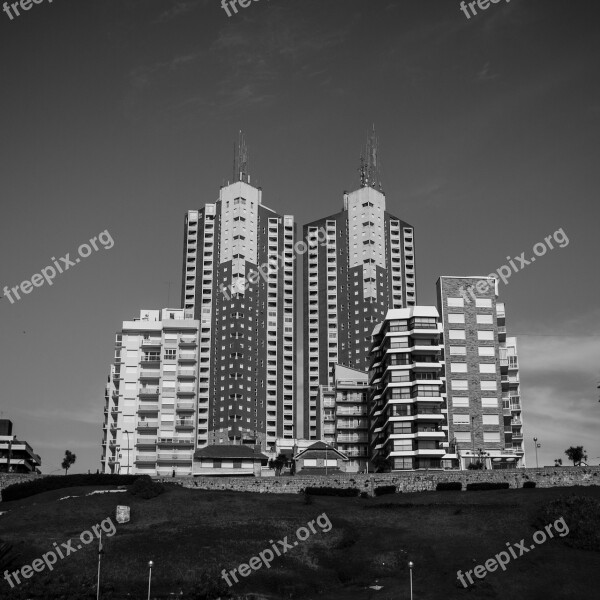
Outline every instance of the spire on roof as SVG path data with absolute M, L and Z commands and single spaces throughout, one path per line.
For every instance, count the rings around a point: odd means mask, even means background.
M 360 181 L 361 187 L 371 187 L 383 192 L 379 169 L 379 160 L 378 153 L 379 145 L 378 138 L 375 132 L 374 123 L 370 132 L 368 133 L 367 140 L 363 153 L 361 155 L 360 170 Z
M 240 129 L 237 144 L 234 144 L 234 156 L 233 181 L 243 181 L 247 183 L 250 183 L 249 166 L 249 160 L 248 151 L 243 133 Z

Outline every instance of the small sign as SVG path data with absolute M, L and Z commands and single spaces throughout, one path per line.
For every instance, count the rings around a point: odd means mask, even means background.
M 118 505 L 116 508 L 116 521 L 121 524 L 126 523 L 130 521 L 130 506 Z

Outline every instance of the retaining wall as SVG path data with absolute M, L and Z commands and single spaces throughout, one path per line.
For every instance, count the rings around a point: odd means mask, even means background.
M 1 500 L 1 491 L 8 486 L 13 484 L 18 483 L 29 481 L 40 477 L 40 475 L 34 474 L 16 474 L 0 473 L 0 502 Z
M 400 492 L 434 491 L 438 482 L 458 481 L 462 482 L 464 491 L 468 483 L 481 482 L 508 482 L 511 488 L 522 488 L 525 481 L 534 481 L 539 488 L 556 487 L 600 485 L 600 467 L 550 467 L 537 469 L 532 468 L 508 470 L 456 471 L 440 471 L 370 474 L 337 474 L 333 476 L 308 476 L 256 478 L 252 477 L 216 477 L 160 478 L 165 483 L 176 483 L 188 488 L 210 490 L 225 490 L 266 493 L 293 494 L 301 492 L 307 487 L 330 487 L 341 488 L 352 487 L 372 494 L 375 487 L 394 484 Z

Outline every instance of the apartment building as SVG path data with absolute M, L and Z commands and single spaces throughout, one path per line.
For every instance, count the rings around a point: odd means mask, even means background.
M 361 371 L 367 371 L 373 326 L 384 319 L 388 309 L 398 309 L 416 304 L 416 286 L 414 262 L 414 228 L 387 211 L 386 197 L 383 193 L 379 175 L 376 137 L 372 131 L 362 160 L 360 188 L 350 193 L 343 193 L 343 211 L 304 225 L 304 237 L 315 243 L 304 257 L 304 382 L 305 388 L 304 419 L 304 437 L 308 439 L 323 439 L 322 422 L 322 407 L 319 400 L 320 386 L 333 387 L 332 367 L 337 363 Z M 326 230 L 327 243 L 316 245 L 319 230 Z
M 105 391 L 105 401 L 102 446 L 102 472 L 109 473 L 163 475 L 192 475 L 193 453 L 196 448 L 205 444 L 208 437 L 208 408 L 197 403 L 199 379 L 199 359 L 200 323 L 183 309 L 165 309 L 159 310 L 142 310 L 138 319 L 124 322 L 121 331 L 116 334 L 114 360 Z
M 239 444 L 260 445 L 263 450 L 273 449 L 278 438 L 294 439 L 296 416 L 296 259 L 294 245 L 297 230 L 294 216 L 277 214 L 262 203 L 262 189 L 252 186 L 248 166 L 248 154 L 244 139 L 241 135 L 235 150 L 233 181 L 220 189 L 218 201 L 188 212 L 185 221 L 182 287 L 182 306 L 200 322 L 200 351 L 198 405 L 208 416 L 208 435 L 197 439 L 199 446 L 210 444 Z
M 349 459 L 345 464 L 345 472 L 360 472 L 367 469 L 368 459 L 368 407 L 367 403 L 369 386 L 367 373 L 336 364 L 333 368 L 333 386 L 320 386 L 319 404 L 323 407 L 321 431 L 323 432 L 323 441 L 341 451 Z
M 41 459 L 39 455 L 34 452 L 32 448 L 26 441 L 18 440 L 16 435 L 13 435 L 13 424 L 11 420 L 5 419 L 0 419 L 0 472 L 9 473 L 39 473 L 39 467 L 41 467 Z
M 390 470 L 438 469 L 450 466 L 452 457 L 448 452 L 447 408 L 442 371 L 442 329 L 437 308 L 427 306 L 415 306 L 387 311 L 384 320 L 374 328 L 370 356 L 369 381 L 369 416 L 371 460 L 376 469 L 381 471 Z
M 523 438 L 516 339 L 506 337 L 505 312 L 504 304 L 497 301 L 497 280 L 492 277 L 452 277 L 442 276 L 437 283 L 438 307 L 443 322 L 444 366 L 448 405 L 449 440 L 455 465 L 462 469 L 481 462 L 488 469 L 514 468 L 524 466 Z

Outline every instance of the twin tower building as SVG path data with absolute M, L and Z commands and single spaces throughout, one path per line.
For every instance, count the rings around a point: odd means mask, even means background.
M 251 185 L 246 145 L 241 134 L 235 149 L 233 181 L 222 187 L 217 200 L 185 215 L 181 299 L 180 307 L 141 311 L 139 318 L 125 322 L 116 336 L 114 360 L 106 387 L 101 459 L 103 472 L 192 475 L 204 473 L 212 455 L 220 467 L 230 463 L 233 475 L 253 466 L 239 457 L 247 454 L 293 452 L 322 440 L 346 471 L 466 468 L 473 463 L 486 468 L 507 468 L 524 465 L 516 340 L 506 337 L 503 305 L 497 301 L 496 279 L 485 277 L 439 277 L 437 307 L 417 305 L 414 227 L 388 212 L 379 176 L 375 131 L 368 138 L 361 162 L 359 189 L 343 195 L 343 209 L 338 213 L 304 225 L 301 236 L 293 215 L 280 215 L 262 203 L 262 189 Z

